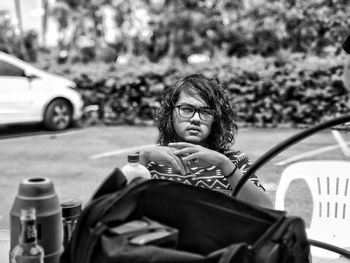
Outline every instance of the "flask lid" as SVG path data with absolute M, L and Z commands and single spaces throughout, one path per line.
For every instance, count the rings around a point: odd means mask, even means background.
M 55 191 L 53 183 L 49 178 L 42 177 L 35 177 L 31 178 L 28 178 L 22 181 L 19 186 L 18 191 L 18 196 L 25 198 L 41 198 L 50 196 L 55 195 Z
M 62 211 L 62 217 L 65 218 L 71 218 L 79 216 L 81 211 L 81 202 L 80 200 L 72 199 L 73 200 L 68 200 L 64 201 L 61 203 Z
M 134 162 L 139 162 L 139 153 L 135 153 L 133 154 L 129 154 L 128 157 L 128 162 L 132 162 L 136 163 Z

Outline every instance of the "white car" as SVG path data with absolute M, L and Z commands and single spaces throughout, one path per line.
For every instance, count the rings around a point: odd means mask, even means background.
M 42 122 L 47 130 L 61 130 L 65 129 L 71 125 L 73 121 L 77 120 L 81 117 L 83 110 L 83 101 L 81 95 L 74 89 L 77 84 L 70 80 L 57 75 L 51 74 L 36 68 L 28 63 L 6 53 L 0 52 L 0 125 Z

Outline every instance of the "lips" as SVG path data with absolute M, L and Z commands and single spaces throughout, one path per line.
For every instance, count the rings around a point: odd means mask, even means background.
M 185 130 L 192 132 L 194 131 L 195 132 L 201 132 L 201 129 L 198 127 L 189 127 Z

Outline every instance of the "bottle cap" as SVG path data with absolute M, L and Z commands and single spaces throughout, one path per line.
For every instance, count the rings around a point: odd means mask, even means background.
M 128 157 L 128 162 L 139 162 L 139 153 L 135 153 L 133 154 L 129 154 Z
M 73 218 L 79 216 L 79 215 L 81 211 L 81 206 L 82 204 L 80 200 L 72 199 L 73 200 L 68 200 L 61 203 L 62 211 L 62 217 L 65 218 Z

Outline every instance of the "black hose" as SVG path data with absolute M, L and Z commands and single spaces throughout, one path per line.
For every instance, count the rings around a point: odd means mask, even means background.
M 258 159 L 250 168 L 241 178 L 237 184 L 233 192 L 233 196 L 236 198 L 244 185 L 253 174 L 264 164 L 272 159 L 278 154 L 291 146 L 296 143 L 317 132 L 330 127 L 348 122 L 350 122 L 350 114 L 346 114 L 348 115 L 341 116 L 328 121 L 323 122 L 319 124 L 308 128 L 283 141 L 271 149 Z
M 308 239 L 310 245 L 317 247 L 334 252 L 343 256 L 349 259 L 350 259 L 350 251 L 346 249 L 335 246 L 327 243 L 311 239 Z

